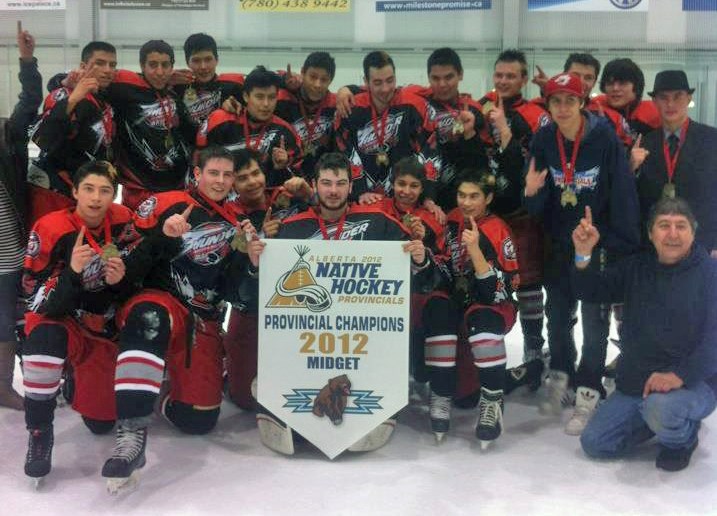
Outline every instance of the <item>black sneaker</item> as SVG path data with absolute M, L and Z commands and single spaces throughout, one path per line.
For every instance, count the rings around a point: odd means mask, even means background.
M 656 467 L 663 470 L 673 472 L 680 471 L 684 469 L 689 465 L 691 457 L 698 444 L 698 440 L 695 440 L 694 444 L 688 447 L 675 449 L 662 446 L 656 460 Z

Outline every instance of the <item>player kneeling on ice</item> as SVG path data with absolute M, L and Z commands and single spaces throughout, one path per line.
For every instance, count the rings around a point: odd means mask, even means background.
M 117 189 L 117 172 L 109 162 L 97 161 L 82 166 L 74 173 L 72 193 L 77 202 L 77 207 L 51 212 L 38 220 L 31 231 L 24 266 L 23 286 L 28 300 L 25 329 L 27 337 L 22 349 L 26 424 L 30 434 L 25 465 L 25 475 L 38 480 L 50 472 L 54 437 L 53 432 L 54 411 L 63 368 L 71 364 L 73 371 L 74 394 L 72 404 L 92 433 L 103 434 L 111 431 L 117 419 L 113 392 L 114 366 L 117 356 L 115 312 L 134 290 L 133 278 L 126 261 L 129 253 L 140 238 L 132 224 L 132 211 L 113 202 Z
M 716 407 L 717 377 L 717 261 L 710 258 L 706 250 L 694 242 L 697 223 L 686 202 L 678 198 L 663 198 L 653 208 L 648 220 L 649 238 L 654 248 L 629 257 L 601 272 L 588 267 L 592 251 L 602 237 L 593 222 L 589 206 L 572 235 L 575 251 L 574 284 L 579 298 L 591 302 L 625 301 L 621 351 L 617 364 L 616 389 L 597 410 L 581 434 L 581 444 L 586 454 L 595 458 L 615 458 L 625 455 L 638 444 L 655 436 L 660 446 L 655 467 L 671 472 L 686 468 L 697 445 L 701 421 L 712 413 Z
M 451 399 L 456 386 L 456 364 L 458 341 L 463 326 L 472 351 L 473 362 L 479 373 L 480 386 L 479 415 L 475 433 L 483 447 L 500 436 L 502 429 L 503 399 L 506 375 L 506 354 L 504 338 L 516 321 L 516 308 L 513 293 L 517 285 L 518 264 L 509 228 L 501 219 L 489 212 L 495 189 L 495 178 L 487 171 L 467 169 L 458 180 L 457 207 L 449 215 L 445 234 L 447 255 L 444 265 L 435 269 L 436 293 L 427 301 L 423 314 L 425 341 L 425 360 L 431 386 L 430 415 L 432 430 L 440 441 L 449 428 Z
M 403 246 L 404 251 L 411 254 L 412 290 L 429 277 L 432 260 L 421 240 L 409 240 L 408 230 L 396 219 L 374 206 L 362 206 L 348 202 L 352 187 L 351 165 L 346 157 L 339 153 L 326 153 L 318 160 L 313 184 L 318 200 L 318 206 L 284 220 L 276 238 L 297 239 L 387 241 L 408 240 Z M 294 442 L 292 430 L 262 407 L 258 406 L 257 422 L 262 441 L 268 447 L 285 454 L 294 454 Z M 384 445 L 389 439 L 395 426 L 395 418 L 390 418 L 370 432 L 348 449 L 352 451 L 372 451 Z M 260 256 L 265 246 L 271 244 L 254 238 L 247 247 L 250 263 L 249 274 L 255 281 L 254 290 L 258 292 L 258 271 Z
M 246 255 L 235 250 L 238 239 L 245 238 L 246 221 L 240 228 L 239 215 L 225 199 L 232 189 L 235 178 L 235 160 L 230 152 L 218 147 L 209 147 L 199 154 L 199 166 L 193 171 L 198 185 L 185 191 L 164 192 L 148 199 L 138 208 L 135 218 L 136 229 L 144 236 L 139 249 L 152 258 L 143 281 L 144 290 L 130 299 L 124 306 L 118 317 L 121 327 L 114 385 L 119 424 L 114 452 L 104 465 L 102 475 L 107 478 L 109 492 L 115 492 L 129 481 L 133 472 L 144 466 L 147 428 L 156 401 L 162 415 L 184 433 L 205 434 L 213 429 L 218 419 L 222 394 L 222 344 L 220 335 L 227 275 L 243 275 L 246 265 Z M 165 372 L 167 380 L 159 398 Z

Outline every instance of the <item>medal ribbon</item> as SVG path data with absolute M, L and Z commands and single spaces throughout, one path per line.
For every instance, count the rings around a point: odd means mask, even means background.
M 104 130 L 104 135 L 103 142 L 106 147 L 110 146 L 113 140 L 115 132 L 115 126 L 113 120 L 113 115 L 112 108 L 104 101 L 101 106 L 99 102 L 92 94 L 87 93 L 87 98 L 102 114 L 102 123 Z
M 242 124 L 245 141 L 246 148 L 253 151 L 258 151 L 264 138 L 268 125 L 267 123 L 262 124 L 259 134 L 256 140 L 256 142 L 252 141 L 250 132 L 248 114 L 247 116 L 246 110 L 243 110 L 240 120 Z
M 561 165 L 564 175 L 564 184 L 566 187 L 572 183 L 578 152 L 584 129 L 584 119 L 581 114 L 581 124 L 575 139 L 573 146 L 570 163 L 567 162 L 564 144 L 563 142 L 564 138 L 559 130 L 556 130 L 556 137 L 561 161 Z
M 381 120 L 379 126 L 378 116 L 373 102 L 371 102 L 371 119 L 378 146 L 383 147 L 385 141 L 385 137 L 387 126 L 387 122 L 389 110 L 388 106 L 381 115 Z
M 233 226 L 238 226 L 238 222 L 236 217 L 232 217 L 230 213 L 225 206 L 220 205 L 215 201 L 209 198 L 205 195 L 198 189 L 196 191 L 199 196 L 205 202 L 218 214 L 227 221 Z
M 677 161 L 679 157 L 681 149 L 685 141 L 687 132 L 689 125 L 689 118 L 687 118 L 681 127 L 679 142 L 673 158 L 670 157 L 669 148 L 667 139 L 663 137 L 663 151 L 668 179 L 668 183 L 672 183 Z
M 313 118 L 313 120 L 310 119 L 304 103 L 301 98 L 298 99 L 299 103 L 300 112 L 304 120 L 307 132 L 307 139 L 306 144 L 310 145 L 313 140 L 313 136 L 315 133 L 315 129 L 319 122 L 321 114 L 326 104 L 328 96 L 327 94 L 317 108 L 316 113 Z
M 90 228 L 87 228 L 84 235 L 92 249 L 99 255 L 103 253 L 102 249 L 91 233 Z M 104 245 L 110 244 L 112 243 L 111 232 L 111 228 L 108 214 L 106 214 L 103 221 L 104 229 Z M 83 226 L 87 227 L 85 223 L 77 214 L 75 210 L 72 214 L 72 221 L 74 226 L 80 231 Z
M 345 210 L 339 219 L 336 231 L 335 236 L 333 240 L 339 240 L 342 233 L 346 218 L 347 214 Z M 318 217 L 319 226 L 324 240 L 332 240 L 328 234 L 326 223 L 319 213 L 317 213 Z

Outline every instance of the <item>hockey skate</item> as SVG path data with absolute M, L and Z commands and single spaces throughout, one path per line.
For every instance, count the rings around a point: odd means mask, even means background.
M 434 434 L 437 443 L 440 444 L 448 431 L 450 426 L 450 415 L 451 401 L 450 397 L 441 396 L 431 391 L 430 396 L 430 417 L 431 429 Z
M 139 482 L 139 471 L 146 463 L 145 453 L 147 436 L 147 427 L 131 429 L 121 423 L 118 429 L 115 448 L 111 457 L 105 463 L 102 470 L 102 476 L 107 478 L 107 489 L 110 494 L 115 495 L 122 491 L 127 491 L 137 486 Z
M 482 387 L 479 405 L 479 417 L 476 429 L 476 436 L 480 441 L 482 450 L 486 450 L 490 445 L 494 441 L 502 434 L 503 414 L 503 390 L 490 390 Z
M 536 358 L 528 362 L 507 370 L 505 382 L 505 395 L 509 394 L 513 391 L 523 386 L 527 386 L 531 392 L 537 391 L 541 385 L 543 380 L 543 374 L 545 367 L 543 360 L 540 358 Z
M 26 475 L 32 479 L 35 489 L 39 489 L 42 483 L 42 479 L 51 471 L 51 464 L 52 452 L 54 441 L 53 426 L 43 429 L 31 429 L 28 444 L 28 448 L 24 470 Z

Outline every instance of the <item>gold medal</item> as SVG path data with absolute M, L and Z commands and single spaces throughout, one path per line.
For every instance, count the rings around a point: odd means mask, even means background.
M 113 151 L 112 144 L 110 144 L 106 146 L 105 158 L 106 157 L 107 162 L 113 162 L 114 155 Z
M 245 232 L 241 230 L 237 230 L 237 233 L 233 239 L 230 244 L 231 248 L 235 250 L 246 254 L 248 250 L 248 242 L 247 237 Z
M 561 206 L 566 207 L 568 204 L 574 207 L 577 206 L 577 202 L 578 202 L 576 193 L 570 188 L 566 187 L 563 191 L 561 195 Z
M 197 99 L 198 97 L 197 92 L 191 85 L 185 90 L 184 95 L 184 102 L 189 104 L 194 103 Z
M 454 136 L 463 135 L 465 130 L 463 122 L 455 118 L 451 131 Z
M 387 153 L 383 151 L 380 151 L 376 156 L 376 162 L 379 167 L 384 166 L 382 167 L 386 167 L 388 166 L 390 162 L 389 157 Z
M 669 182 L 664 185 L 662 192 L 662 197 L 665 198 L 675 198 L 676 196 L 676 188 L 674 183 Z
M 170 132 L 166 135 L 164 140 L 165 148 L 167 149 L 171 149 L 174 145 L 174 140 Z
M 312 156 L 315 154 L 316 150 L 315 146 L 310 143 L 306 143 L 303 147 L 303 153 L 305 157 Z
M 278 207 L 282 209 L 285 209 L 289 207 L 290 203 L 290 197 L 287 193 L 283 192 L 277 196 L 277 197 L 274 202 L 274 204 Z
M 102 247 L 101 260 L 106 263 L 110 258 L 120 257 L 120 252 L 116 245 L 112 243 L 107 243 Z
M 493 102 L 489 101 L 487 101 L 483 106 L 482 111 L 484 115 L 488 115 L 488 113 L 494 109 L 495 109 L 495 106 Z
M 409 213 L 405 213 L 407 214 L 404 214 L 401 220 L 404 226 L 409 227 L 411 225 L 413 218 L 411 214 Z

